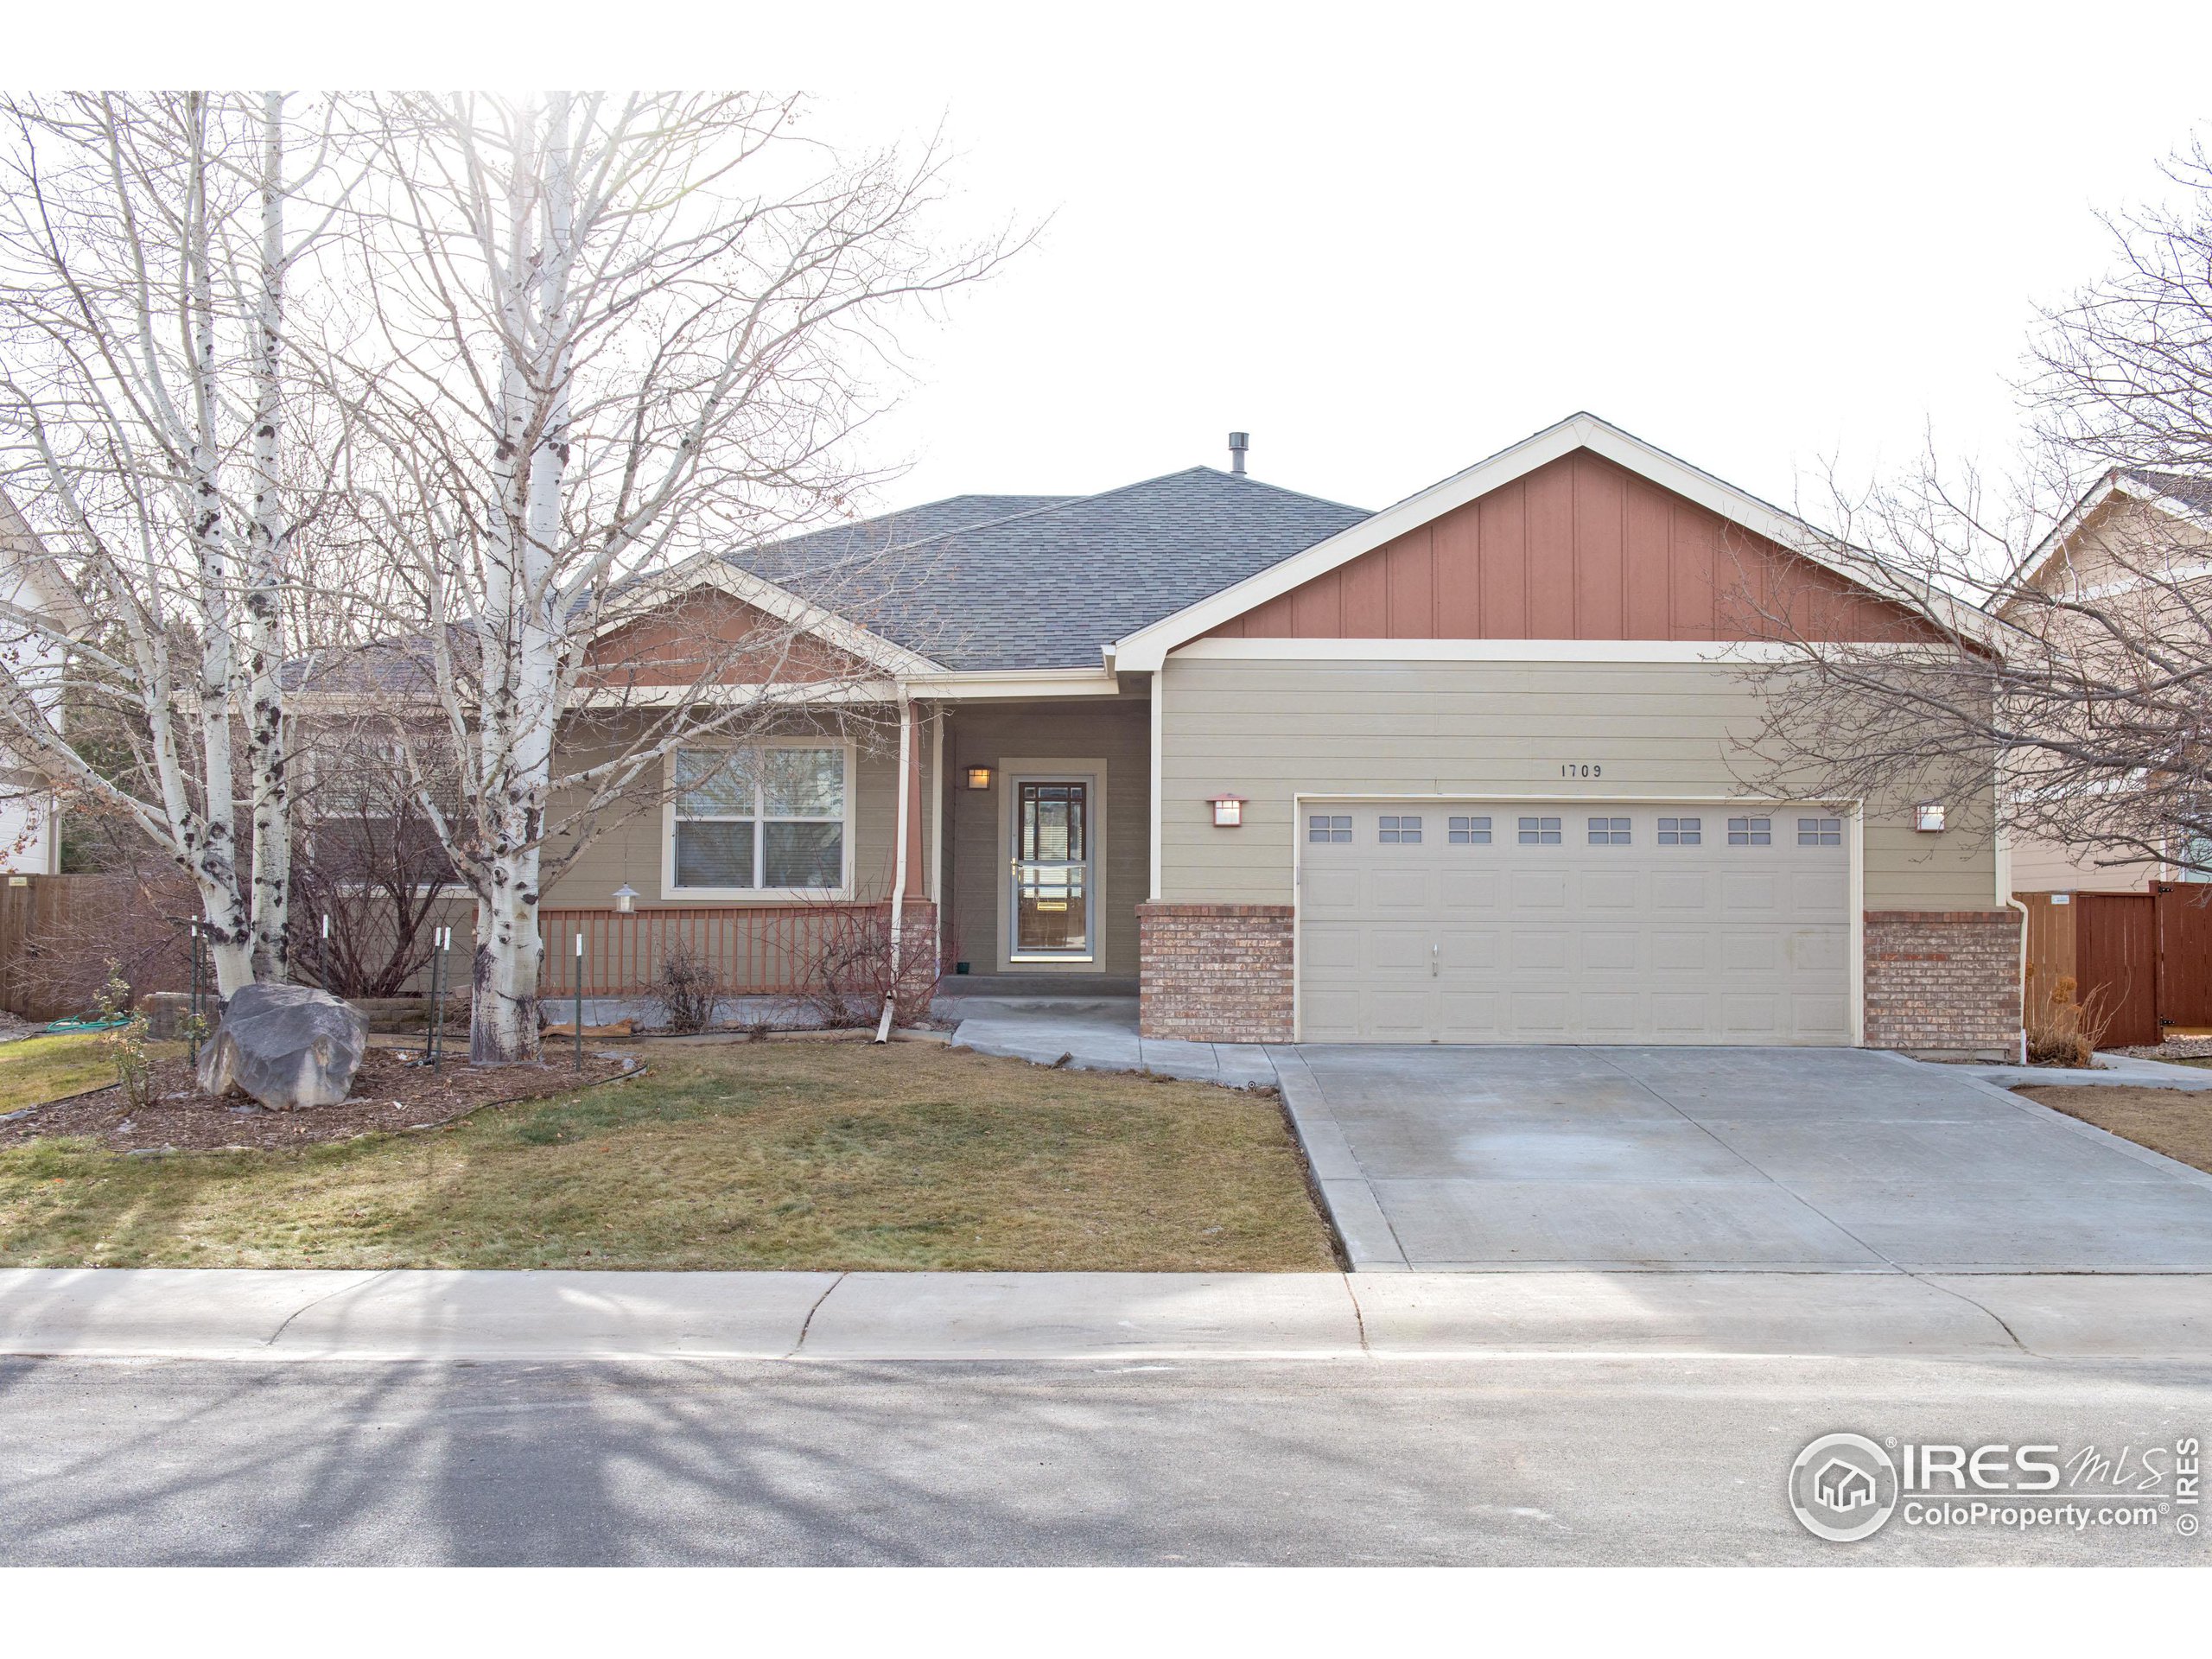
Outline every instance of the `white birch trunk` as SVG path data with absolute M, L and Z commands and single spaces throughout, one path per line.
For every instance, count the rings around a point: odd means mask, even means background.
M 226 998 L 252 981 L 250 917 L 238 889 L 230 696 L 234 664 L 224 514 L 218 478 L 219 461 L 216 324 L 207 195 L 206 111 L 203 95 L 193 94 L 190 105 L 193 120 L 185 252 L 192 336 L 189 363 L 192 397 L 190 460 L 191 529 L 199 577 L 202 642 L 197 708 L 203 760 L 203 810 L 196 825 L 188 821 L 185 832 L 191 871 L 200 887 L 220 995 Z
M 527 127 L 534 166 L 514 168 L 501 312 L 506 333 L 504 429 L 496 462 L 500 494 L 493 534 L 487 621 L 499 627 L 502 646 L 497 668 L 486 676 L 490 690 L 480 752 L 493 836 L 484 891 L 480 893 L 471 1036 L 471 1059 L 482 1065 L 532 1058 L 538 1050 L 537 1008 L 543 949 L 538 932 L 539 848 L 551 779 L 552 741 L 559 703 L 563 624 L 555 574 L 569 439 L 569 377 L 573 354 L 568 294 L 572 207 L 567 94 L 550 95 L 543 127 Z M 542 177 L 542 197 L 526 188 L 532 177 Z
M 264 92 L 259 194 L 261 245 L 251 358 L 253 496 L 244 578 L 246 654 L 241 697 L 252 824 L 251 858 L 251 953 L 254 974 L 264 980 L 289 979 L 288 924 L 291 852 L 287 732 L 282 676 L 283 632 L 279 606 L 284 524 L 280 482 L 281 378 L 285 278 L 283 92 Z

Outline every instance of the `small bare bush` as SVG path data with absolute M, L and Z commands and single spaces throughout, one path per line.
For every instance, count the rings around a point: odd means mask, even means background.
M 678 940 L 664 956 L 658 976 L 648 992 L 658 1010 L 662 1027 L 676 1033 L 692 1033 L 707 1030 L 713 1023 L 721 989 L 720 977 L 710 957 L 687 941 Z
M 910 914 L 904 941 L 900 967 L 894 983 L 892 970 L 888 907 L 869 910 L 834 909 L 824 912 L 801 965 L 799 1000 L 826 1027 L 842 1028 L 871 1026 L 879 1020 L 886 996 L 894 996 L 899 1020 L 912 1024 L 926 1013 L 940 976 L 938 953 L 929 931 Z
M 2035 1065 L 2087 1069 L 2094 1064 L 2093 1057 L 2113 1022 L 2115 1011 L 2107 1005 L 2101 988 L 2085 1001 L 2077 999 L 2078 984 L 2074 976 L 2058 977 L 2047 995 L 2028 997 L 2027 1040 L 2029 1062 Z

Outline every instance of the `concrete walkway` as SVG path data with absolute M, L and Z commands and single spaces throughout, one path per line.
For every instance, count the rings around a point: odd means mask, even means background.
M 941 999 L 939 1006 L 958 1020 L 952 1041 L 980 1052 L 1015 1058 L 1046 1065 L 1064 1063 L 1071 1069 L 1116 1071 L 1142 1071 L 1236 1087 L 1275 1086 L 1278 1076 L 1266 1048 L 1257 1045 L 1217 1044 L 1142 1038 L 1138 1034 L 1138 1010 L 1135 998 Z
M 1821 1049 L 1307 1047 L 1273 1051 L 1287 1100 L 1355 1268 L 1368 1270 L 1538 1268 L 2025 1273 L 2212 1271 L 2212 1178 L 2013 1094 L 1964 1071 L 1872 1051 Z
M 2212 1275 L 1914 1275 L 1895 1271 L 1852 1274 L 1268 1274 L 343 1272 L 21 1269 L 0 1271 L 0 1355 L 323 1361 L 570 1360 L 659 1357 L 817 1361 L 1132 1359 L 1433 1359 L 1536 1353 L 2212 1359 Z

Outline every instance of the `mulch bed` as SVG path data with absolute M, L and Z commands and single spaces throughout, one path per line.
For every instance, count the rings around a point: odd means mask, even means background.
M 118 1087 L 37 1105 L 0 1119 L 0 1144 L 61 1136 L 89 1137 L 114 1150 L 221 1150 L 291 1147 L 372 1134 L 435 1128 L 490 1104 L 551 1096 L 636 1071 L 639 1063 L 624 1057 L 587 1052 L 581 1072 L 570 1056 L 540 1063 L 476 1067 L 449 1058 L 435 1072 L 416 1061 L 419 1051 L 372 1047 L 365 1056 L 350 1097 L 340 1105 L 283 1112 L 266 1110 L 244 1096 L 217 1098 L 200 1093 L 189 1065 L 181 1058 L 156 1062 L 153 1074 L 157 1100 L 151 1108 L 132 1114 Z

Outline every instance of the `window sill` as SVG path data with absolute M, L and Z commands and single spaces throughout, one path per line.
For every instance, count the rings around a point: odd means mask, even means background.
M 1059 953 L 1023 954 L 1016 953 L 1009 956 L 1007 959 L 1010 963 L 1048 963 L 1087 964 L 1096 963 L 1096 953 Z
M 670 905 L 700 904 L 797 903 L 804 902 L 847 903 L 854 901 L 850 889 L 794 889 L 753 888 L 729 889 L 664 888 L 660 902 Z

